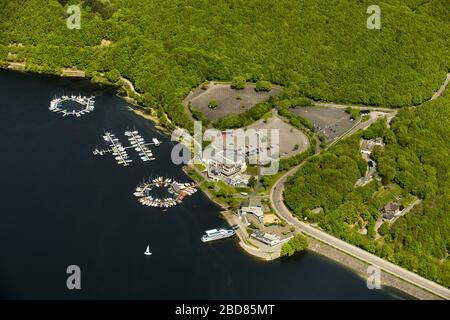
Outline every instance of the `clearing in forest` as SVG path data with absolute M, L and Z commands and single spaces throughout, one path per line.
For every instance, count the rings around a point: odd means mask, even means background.
M 230 114 L 239 114 L 246 111 L 258 103 L 266 100 L 271 96 L 275 96 L 280 92 L 281 88 L 273 87 L 269 92 L 256 92 L 254 84 L 249 84 L 243 89 L 238 90 L 231 88 L 229 83 L 210 83 L 205 91 L 201 86 L 191 92 L 184 101 L 185 106 L 188 106 L 191 102 L 192 107 L 200 111 L 211 121 L 215 122 Z M 214 109 L 209 107 L 211 101 L 216 100 L 219 105 Z

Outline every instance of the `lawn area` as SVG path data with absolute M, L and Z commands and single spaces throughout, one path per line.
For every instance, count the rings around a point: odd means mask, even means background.
M 416 198 L 415 196 L 409 194 L 407 195 L 403 198 L 400 201 L 400 202 L 405 208 L 411 204 Z
M 212 200 L 223 205 L 228 206 L 231 210 L 235 210 L 239 207 L 241 203 L 248 200 L 246 197 L 235 196 L 233 195 L 239 193 L 241 189 L 238 189 L 228 185 L 221 181 L 217 182 L 213 182 L 204 180 L 204 181 L 200 183 L 200 188 L 205 191 L 212 195 Z M 246 189 L 245 190 L 250 192 L 252 190 Z
M 205 165 L 201 164 L 195 164 L 195 167 L 202 172 L 206 169 Z
M 394 202 L 398 201 L 405 207 L 413 201 L 414 197 L 402 189 L 399 185 L 395 184 L 390 184 L 387 186 L 380 186 L 378 190 L 373 194 L 373 198 L 375 202 L 378 209 L 380 209 L 386 204 L 390 202 Z
M 218 181 L 216 185 L 219 188 L 220 192 L 223 192 L 229 195 L 235 194 L 239 192 L 233 187 L 229 185 L 222 181 Z
M 198 173 L 193 169 L 188 166 L 185 166 L 184 168 L 186 173 L 196 182 L 199 183 L 203 182 L 205 180 L 203 176 Z
M 257 175 L 258 173 L 258 166 L 254 165 L 247 165 L 247 168 L 246 173 L 252 175 Z
M 277 174 L 269 176 L 263 176 L 261 177 L 262 181 L 259 191 L 259 195 L 264 195 L 268 194 L 275 183 L 285 172 L 286 171 L 278 171 Z

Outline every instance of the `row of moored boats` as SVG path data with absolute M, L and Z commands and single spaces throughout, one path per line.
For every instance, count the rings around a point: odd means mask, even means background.
M 109 145 L 109 149 L 99 149 L 98 147 L 93 151 L 93 155 L 102 155 L 112 153 L 117 163 L 126 166 L 127 166 L 133 161 L 129 157 L 126 150 L 129 149 L 133 149 L 138 153 L 141 160 L 145 162 L 157 159 L 153 155 L 152 151 L 148 147 L 148 145 L 152 145 L 159 146 L 162 142 L 155 138 L 152 139 L 152 143 L 146 143 L 138 131 L 125 131 L 124 133 L 128 138 L 131 145 L 124 147 L 116 136 L 112 132 L 105 131 L 103 138 Z
M 117 162 L 117 163 L 124 166 L 128 166 L 132 161 L 129 157 L 125 149 L 119 140 L 113 133 L 106 131 L 103 137 L 104 140 L 108 143 L 109 143 L 109 148 L 110 146 L 112 154 Z M 97 150 L 98 154 L 102 154 L 99 152 L 103 152 L 97 149 L 93 151 L 95 153 Z
M 178 203 L 181 203 L 184 198 L 188 195 L 194 194 L 197 190 L 193 183 L 181 183 L 171 179 L 162 177 L 159 177 L 143 183 L 136 187 L 136 192 L 133 194 L 140 199 L 137 200 L 142 204 L 148 206 L 164 208 L 168 208 L 174 206 Z M 154 187 L 159 188 L 167 188 L 168 192 L 171 196 L 163 198 L 154 198 L 151 194 L 150 196 L 150 192 Z
M 60 98 L 55 98 L 51 100 L 49 110 L 56 113 L 62 113 L 63 117 L 68 116 L 73 116 L 80 117 L 85 114 L 89 113 L 94 110 L 94 106 L 95 102 L 94 97 L 78 96 L 73 95 L 71 96 L 63 96 Z M 64 106 L 64 101 L 74 101 L 86 107 L 82 108 L 84 109 L 68 111 Z
M 145 141 L 139 133 L 138 131 L 126 131 L 124 134 L 127 136 L 129 141 L 131 145 L 139 155 L 142 161 L 145 162 L 155 160 L 154 156 L 153 158 L 153 153 L 149 149 L 146 144 Z

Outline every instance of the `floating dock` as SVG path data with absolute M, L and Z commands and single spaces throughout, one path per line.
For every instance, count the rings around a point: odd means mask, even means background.
M 153 153 L 146 147 L 150 144 L 145 143 L 145 141 L 139 133 L 138 131 L 126 131 L 124 134 L 127 136 L 129 141 L 131 145 L 134 149 L 135 151 L 139 152 L 139 155 L 142 161 L 146 162 L 148 161 L 155 160 L 154 156 L 153 158 Z
M 108 143 L 109 143 L 110 149 L 106 150 L 103 150 L 101 154 L 108 153 L 112 153 L 113 156 L 115 156 L 115 159 L 119 165 L 127 166 L 133 161 L 127 158 L 129 158 L 125 148 L 122 145 L 118 139 L 114 134 L 107 131 L 106 131 L 103 137 L 104 140 Z M 95 155 L 97 150 L 98 151 L 97 155 L 101 153 L 97 149 L 93 151 Z
M 184 183 L 178 182 L 169 178 L 159 177 L 144 182 L 137 186 L 134 194 L 142 205 L 155 207 L 162 208 L 169 208 L 181 203 L 186 196 L 194 194 L 197 190 L 194 183 Z M 151 192 L 154 188 L 167 188 L 167 190 L 170 195 L 169 197 L 161 198 L 152 197 Z
M 151 143 L 146 143 L 138 131 L 125 131 L 124 135 L 128 137 L 130 144 L 129 146 L 123 146 L 120 142 L 118 138 L 111 132 L 105 131 L 103 138 L 109 145 L 109 148 L 105 149 L 99 149 L 98 147 L 93 151 L 93 155 L 98 155 L 102 156 L 108 154 L 112 154 L 119 165 L 127 166 L 133 161 L 129 157 L 127 153 L 127 149 L 134 149 L 138 154 L 141 160 L 144 162 L 156 160 L 148 146 L 152 145 L 159 146 L 162 142 L 155 138 L 153 138 Z
M 90 97 L 83 96 L 79 95 L 79 96 L 72 95 L 70 96 L 63 96 L 59 98 L 55 98 L 50 101 L 50 105 L 49 110 L 56 113 L 61 113 L 63 117 L 69 116 L 73 116 L 80 117 L 85 114 L 92 112 L 94 110 L 95 98 L 94 96 Z M 74 110 L 70 111 L 66 109 L 63 105 L 65 101 L 74 101 L 85 107 L 80 110 Z

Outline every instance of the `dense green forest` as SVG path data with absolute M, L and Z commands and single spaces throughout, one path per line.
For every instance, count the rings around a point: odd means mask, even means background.
M 60 74 L 61 67 L 75 67 L 86 72 L 90 78 L 103 72 L 112 82 L 122 76 L 131 80 L 143 97 L 143 104 L 153 108 L 167 124 L 166 113 L 175 125 L 187 126 L 190 121 L 181 102 L 191 89 L 208 80 L 229 80 L 242 75 L 247 82 L 267 81 L 286 88 L 280 97 L 279 111 L 296 127 L 311 127 L 310 123 L 291 114 L 288 109 L 295 104 L 311 104 L 309 99 L 396 107 L 418 105 L 426 101 L 441 84 L 450 68 L 450 13 L 447 0 L 385 0 L 379 4 L 382 11 L 382 30 L 366 29 L 366 9 L 373 1 L 319 0 L 300 1 L 284 0 L 170 0 L 18 0 L 0 2 L 0 65 L 10 62 L 25 62 L 28 71 Z M 360 156 L 358 134 L 346 139 L 307 163 L 286 185 L 286 202 L 294 212 L 335 235 L 441 283 L 450 286 L 450 265 L 447 257 L 450 247 L 450 189 L 449 138 L 450 97 L 444 97 L 417 107 L 402 109 L 389 128 L 381 121 L 362 134 L 366 137 L 382 136 L 387 149 L 376 154 L 382 182 L 375 181 L 363 187 L 354 188 L 354 183 L 365 172 L 366 164 Z M 383 226 L 381 239 L 375 240 L 374 224 L 379 215 L 379 206 L 372 196 L 385 185 L 397 185 L 405 192 L 424 201 L 390 227 Z M 271 109 L 272 102 L 257 106 L 240 119 L 231 117 L 222 122 L 223 126 L 240 126 L 240 121 L 250 122 Z M 66 26 L 66 7 L 71 4 L 82 4 L 81 30 L 69 30 Z M 287 167 L 303 159 L 303 154 L 281 164 Z M 367 227 L 367 235 L 360 234 L 357 229 L 363 226 Z M 311 209 L 322 207 L 323 213 L 313 213 Z
M 362 133 L 356 134 L 338 143 L 327 151 L 306 163 L 286 184 L 285 199 L 288 206 L 303 219 L 317 223 L 325 230 L 337 236 L 444 285 L 450 286 L 450 263 L 448 255 L 450 248 L 450 123 L 450 94 L 414 108 L 403 108 L 387 127 L 385 120 L 378 122 Z M 374 224 L 380 215 L 380 205 L 377 201 L 377 193 L 388 185 L 400 186 L 402 193 L 418 197 L 422 202 L 414 207 L 412 211 L 400 218 L 390 227 L 387 223 L 379 230 L 382 235 L 381 239 L 375 240 Z M 381 182 L 375 180 L 363 187 L 353 187 L 356 181 L 365 171 L 367 166 L 359 152 L 359 142 L 361 135 L 365 138 L 382 137 L 386 144 L 385 149 L 374 152 L 374 158 L 378 162 Z M 365 225 L 368 232 L 364 235 L 357 231 Z M 321 212 L 313 212 L 314 208 L 321 208 Z
M 149 0 L 19 0 L 0 2 L 0 61 L 27 61 L 27 70 L 39 72 L 59 73 L 61 67 L 75 67 L 87 71 L 88 77 L 104 71 L 113 79 L 120 75 L 130 79 L 144 96 L 145 105 L 166 112 L 175 124 L 184 125 L 190 122 L 180 102 L 191 89 L 207 80 L 227 80 L 244 75 L 248 81 L 266 80 L 283 86 L 300 96 L 321 100 L 391 106 L 416 105 L 428 99 L 442 82 L 450 66 L 449 45 L 450 39 L 448 0 L 385 0 L 380 4 L 382 12 L 382 30 L 370 30 L 366 28 L 366 9 L 373 1 L 315 0 L 304 1 L 242 0 L 175 0 L 171 1 Z M 81 30 L 69 30 L 66 26 L 66 7 L 71 4 L 82 4 Z M 99 45 L 103 39 L 111 41 L 109 45 Z

